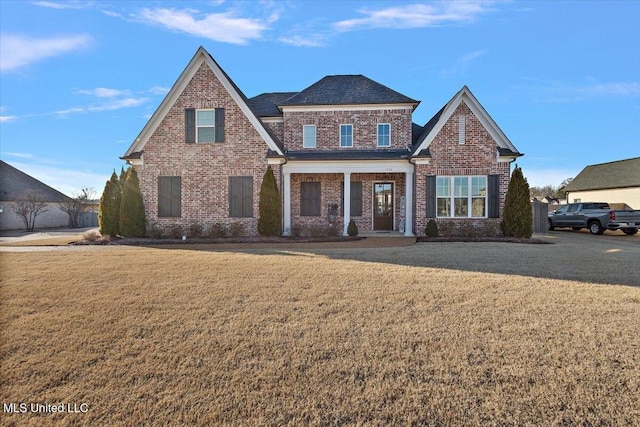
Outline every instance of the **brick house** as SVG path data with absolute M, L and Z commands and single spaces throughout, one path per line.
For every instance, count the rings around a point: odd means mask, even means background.
M 156 111 L 122 158 L 138 170 L 148 221 L 164 228 L 178 225 L 185 228 L 195 222 L 205 227 L 215 223 L 243 222 L 249 234 L 256 234 L 260 186 L 268 164 L 273 168 L 283 200 L 283 231 L 290 235 L 292 227 L 336 223 L 345 233 L 349 220 L 354 219 L 360 231 L 396 231 L 407 235 L 422 234 L 429 218 L 449 225 L 498 223 L 510 175 L 510 163 L 521 155 L 465 85 L 424 127 L 412 122 L 412 114 L 419 102 L 361 75 L 339 75 L 326 77 L 299 92 L 267 93 L 248 99 L 204 48 L 200 47 Z

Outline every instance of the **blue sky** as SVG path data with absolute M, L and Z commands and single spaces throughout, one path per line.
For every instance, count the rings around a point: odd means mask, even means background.
M 122 156 L 201 44 L 205 47 L 249 98 L 264 92 L 301 90 L 328 74 L 362 74 L 421 102 L 414 114 L 414 122 L 424 125 L 463 85 L 467 85 L 524 156 L 518 162 L 531 185 L 558 185 L 566 178 L 574 176 L 587 165 L 640 156 L 640 1 L 285 1 L 213 1 L 191 2 L 99 1 L 34 1 L 0 0 L 0 158 L 67 194 L 92 186 L 99 194 L 113 169 L 120 170 Z

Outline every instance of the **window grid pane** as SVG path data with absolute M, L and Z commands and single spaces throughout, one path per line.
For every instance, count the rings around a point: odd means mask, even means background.
M 353 130 L 352 125 L 340 125 L 340 146 L 343 147 L 351 147 L 353 144 Z
M 436 189 L 436 193 L 437 197 L 449 197 L 450 195 L 450 178 L 448 177 L 438 177 L 437 180 Z
M 303 148 L 316 148 L 316 125 L 303 125 Z
M 205 142 L 215 142 L 215 110 L 196 110 L 196 122 L 197 142 L 201 143 Z
M 391 146 L 390 145 L 390 125 L 388 124 L 378 124 L 378 138 L 377 145 L 381 147 Z

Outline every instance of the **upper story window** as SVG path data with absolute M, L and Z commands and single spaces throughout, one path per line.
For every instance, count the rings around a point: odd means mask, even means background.
M 225 142 L 225 108 L 205 109 L 185 108 L 185 143 L 202 143 Z
M 340 127 L 340 147 L 353 147 L 353 124 L 341 124 Z
M 303 148 L 316 148 L 316 125 L 303 125 Z
M 196 116 L 197 142 L 200 143 L 211 142 L 215 142 L 215 110 L 211 109 L 207 110 L 196 110 Z
M 377 124 L 377 147 L 390 147 L 390 124 Z

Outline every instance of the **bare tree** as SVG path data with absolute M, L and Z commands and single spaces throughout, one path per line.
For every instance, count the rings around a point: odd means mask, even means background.
M 25 225 L 26 231 L 33 231 L 37 216 L 48 211 L 47 204 L 42 195 L 42 194 L 36 191 L 30 190 L 17 200 L 13 209 L 16 214 L 21 217 Z
M 95 194 L 95 191 L 91 188 L 84 188 L 73 198 L 71 198 L 63 202 L 59 203 L 59 208 L 69 215 L 69 226 L 72 228 L 76 228 L 80 226 L 80 218 L 87 202 L 90 201 Z

